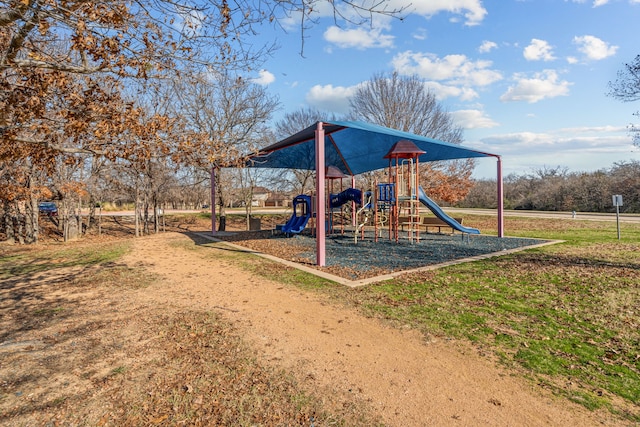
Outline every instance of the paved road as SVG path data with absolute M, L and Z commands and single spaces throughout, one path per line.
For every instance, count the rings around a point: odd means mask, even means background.
M 134 216 L 134 210 L 123 210 L 121 211 L 101 211 L 102 216 Z M 206 210 L 170 210 L 168 209 L 163 212 L 167 215 L 178 214 L 188 214 L 204 212 L 209 212 Z M 82 212 L 83 215 L 87 215 L 89 210 L 85 209 Z M 152 211 L 150 211 L 148 215 L 152 215 Z M 97 209 L 96 214 L 100 213 Z
M 515 210 L 504 210 L 505 217 L 511 216 L 539 218 L 560 219 L 579 220 L 602 221 L 616 221 L 616 217 L 615 213 L 603 213 L 577 212 L 574 219 L 572 212 L 555 212 L 537 211 Z M 445 208 L 446 211 L 470 214 L 497 216 L 497 211 L 490 209 L 474 209 L 452 208 Z M 636 214 L 620 214 L 620 222 L 640 222 L 640 215 Z
M 597 213 L 577 212 L 575 218 L 572 217 L 572 212 L 557 212 L 514 210 L 504 210 L 505 217 L 513 216 L 522 217 L 558 219 L 578 220 L 601 221 L 616 221 L 616 217 L 615 213 Z M 497 211 L 493 209 L 448 208 L 448 207 L 443 209 L 450 213 L 458 213 L 482 215 L 497 216 Z M 254 215 L 267 214 L 291 214 L 291 208 L 255 208 L 251 211 Z M 640 222 L 640 214 L 620 214 L 620 222 Z M 165 210 L 166 215 L 204 212 L 208 212 L 208 210 Z M 102 214 L 106 216 L 133 216 L 133 211 L 119 211 L 115 212 L 103 212 Z M 226 209 L 226 214 L 245 214 L 244 209 L 233 208 L 235 209 Z

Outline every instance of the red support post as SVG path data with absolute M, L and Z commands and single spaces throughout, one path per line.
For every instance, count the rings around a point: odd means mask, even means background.
M 352 216 L 352 225 L 353 227 L 357 227 L 356 209 L 356 205 L 355 201 L 351 201 L 352 210 L 351 208 Z M 351 188 L 355 188 L 355 176 L 351 175 Z
M 326 236 L 325 224 L 326 218 L 325 191 L 325 134 L 322 122 L 318 122 L 315 134 L 316 176 L 316 250 L 317 266 L 326 266 L 325 240 Z
M 498 237 L 504 237 L 504 196 L 503 186 L 502 163 L 501 156 L 497 156 L 497 205 L 498 227 Z

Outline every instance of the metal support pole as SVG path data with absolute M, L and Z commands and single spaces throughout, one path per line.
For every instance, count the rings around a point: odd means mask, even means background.
M 503 185 L 502 164 L 501 157 L 497 155 L 497 203 L 498 225 L 498 237 L 504 237 L 504 196 Z
M 351 208 L 352 216 L 352 226 L 355 227 L 357 226 L 356 209 L 356 205 L 355 201 L 351 201 L 352 210 Z M 355 176 L 351 175 L 351 188 L 355 188 Z
M 616 204 L 616 214 L 617 232 L 617 237 L 619 241 L 621 238 L 620 228 L 619 211 L 619 206 L 620 205 Z
M 317 266 L 326 266 L 325 242 L 326 236 L 325 223 L 326 217 L 325 194 L 325 134 L 322 122 L 318 122 L 315 134 L 316 180 L 316 248 Z

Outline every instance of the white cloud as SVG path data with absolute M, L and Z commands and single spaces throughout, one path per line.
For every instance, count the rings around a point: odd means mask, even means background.
M 607 4 L 611 0 L 593 0 L 592 2 L 593 8 Z M 588 2 L 585 0 L 565 0 L 565 2 L 570 1 L 573 3 L 576 3 L 583 4 Z M 629 0 L 633 2 L 635 0 Z
M 464 55 L 450 55 L 440 58 L 433 54 L 427 53 L 415 53 L 411 51 L 408 51 L 398 54 L 393 58 L 392 63 L 394 67 L 400 74 L 409 75 L 415 74 L 425 79 L 445 82 L 445 84 L 465 87 L 486 86 L 502 79 L 501 73 L 490 68 L 494 64 L 490 61 L 484 60 L 472 61 Z
M 481 53 L 487 53 L 491 51 L 492 50 L 497 48 L 497 44 L 494 42 L 486 40 L 485 39 L 477 50 Z
M 605 126 L 600 128 L 572 128 L 560 129 L 544 133 L 526 132 L 499 134 L 480 139 L 482 144 L 491 152 L 514 155 L 521 155 L 531 158 L 532 155 L 545 154 L 559 156 L 578 153 L 582 155 L 606 153 L 628 153 L 633 147 L 630 139 L 626 133 L 626 129 L 621 127 L 609 127 Z
M 349 99 L 354 93 L 358 86 L 357 85 L 348 87 L 338 86 L 335 87 L 329 84 L 330 85 L 314 85 L 306 95 L 306 102 L 313 107 L 323 110 L 340 114 L 346 114 L 349 110 Z
M 608 4 L 612 1 L 610 0 L 592 0 L 592 5 L 594 8 Z M 570 1 L 574 3 L 586 3 L 586 0 L 565 0 L 566 3 L 566 1 Z M 640 4 L 640 0 L 629 0 L 630 5 L 631 4 Z
M 570 87 L 572 83 L 564 80 L 560 80 L 556 71 L 552 70 L 547 70 L 535 74 L 531 79 L 522 74 L 515 74 L 514 78 L 516 82 L 515 86 L 511 86 L 499 99 L 504 102 L 517 101 L 524 101 L 530 103 L 535 103 L 544 99 L 568 95 Z
M 573 42 L 578 46 L 578 50 L 585 55 L 586 58 L 590 60 L 601 60 L 614 55 L 618 49 L 618 46 L 613 46 L 606 42 L 594 36 L 588 35 L 583 36 L 575 36 Z
M 426 29 L 422 28 L 418 28 L 412 35 L 416 40 L 424 41 L 425 40 L 428 38 L 428 33 Z
M 264 69 L 263 69 L 259 71 L 259 77 L 252 79 L 252 82 L 259 85 L 266 86 L 274 82 L 275 80 L 275 76 L 270 72 Z
M 480 24 L 488 13 L 482 5 L 482 0 L 386 0 L 382 1 L 360 0 L 354 0 L 349 2 L 313 1 L 313 9 L 306 22 L 315 22 L 321 18 L 329 17 L 336 20 L 336 25 L 327 29 L 324 36 L 326 40 L 344 48 L 355 47 L 361 49 L 376 47 L 389 47 L 393 45 L 394 37 L 382 32 L 390 30 L 393 22 L 397 22 L 390 14 L 378 13 L 369 14 L 363 13 L 375 3 L 375 9 L 388 12 L 401 11 L 397 16 L 418 15 L 427 18 L 440 13 L 450 13 L 465 18 L 465 25 L 472 26 Z M 295 32 L 299 30 L 302 17 L 301 11 L 295 11 L 278 17 L 278 22 L 286 31 Z M 427 31 L 421 30 L 412 35 L 419 40 L 425 40 Z M 366 30 L 353 24 L 365 22 Z
M 607 125 L 603 126 L 583 127 L 563 128 L 558 130 L 559 133 L 580 134 L 590 133 L 592 134 L 613 133 L 611 132 L 619 133 L 623 133 L 627 131 L 627 128 L 623 126 L 616 126 Z
M 355 48 L 359 49 L 376 48 L 387 48 L 393 46 L 394 36 L 382 33 L 383 28 L 365 29 L 361 28 L 351 29 L 342 29 L 336 26 L 331 26 L 325 31 L 324 36 L 325 40 L 336 45 L 341 48 Z
M 403 15 L 412 14 L 420 15 L 428 18 L 440 13 L 450 13 L 455 15 L 462 16 L 465 20 L 465 25 L 471 26 L 480 24 L 487 14 L 487 10 L 482 6 L 482 0 L 389 0 L 381 1 L 360 0 L 356 0 L 347 3 L 352 3 L 361 8 L 360 11 L 348 4 L 342 4 L 339 8 L 339 15 L 344 17 L 351 22 L 359 22 L 362 18 L 362 10 L 365 10 L 376 2 L 378 10 L 384 8 L 386 11 L 401 10 Z M 317 11 L 317 16 L 324 17 L 332 17 L 336 16 L 330 2 L 317 2 L 316 7 L 321 7 Z M 374 20 L 384 20 L 389 17 L 383 15 L 372 15 Z
M 206 15 L 200 11 L 191 9 L 190 7 L 182 8 L 177 7 L 175 13 L 175 18 L 172 22 L 172 26 L 190 36 L 196 36 L 200 34 L 206 20 Z
M 556 59 L 553 55 L 553 51 L 551 46 L 549 45 L 547 41 L 542 40 L 533 38 L 528 46 L 524 48 L 523 54 L 526 59 L 530 61 L 539 61 L 537 60 L 550 61 Z
M 500 125 L 485 114 L 487 113 L 481 110 L 471 109 L 469 110 L 462 110 L 454 111 L 450 113 L 457 125 L 458 125 L 466 129 L 487 128 L 491 128 Z
M 537 170 L 546 166 L 557 166 L 566 167 L 572 172 L 594 171 L 612 166 L 614 162 L 629 158 L 638 152 L 633 146 L 625 128 L 603 126 L 591 128 L 567 128 L 538 133 L 528 132 L 497 134 L 474 141 L 466 141 L 465 145 L 483 151 L 500 154 L 503 160 L 503 171 L 505 175 L 515 173 L 519 175 Z M 490 178 L 495 178 L 495 174 L 493 164 L 487 164 L 474 172 L 474 176 Z
M 483 6 L 481 0 L 421 0 L 419 1 L 413 1 L 407 11 L 421 15 L 428 18 L 442 12 L 447 12 L 458 15 L 464 16 L 465 20 L 465 25 L 471 26 L 480 24 L 487 14 L 487 10 Z M 406 6 L 408 2 L 404 0 L 387 0 L 390 7 Z
M 439 82 L 429 81 L 424 84 L 436 95 L 436 99 L 442 100 L 451 97 L 457 97 L 464 101 L 470 101 L 479 97 L 479 93 L 471 88 L 440 84 Z

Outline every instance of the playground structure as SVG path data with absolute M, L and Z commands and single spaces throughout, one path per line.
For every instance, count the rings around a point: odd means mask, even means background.
M 503 197 L 502 160 L 499 155 L 480 150 L 378 125 L 356 121 L 332 120 L 328 122 L 319 121 L 295 133 L 248 156 L 245 165 L 249 167 L 280 169 L 314 170 L 316 174 L 314 201 L 314 213 L 317 218 L 326 218 L 327 208 L 325 201 L 326 190 L 325 169 L 326 165 L 334 165 L 341 171 L 353 177 L 366 172 L 382 169 L 388 166 L 388 159 L 383 157 L 398 140 L 408 140 L 427 153 L 421 159 L 429 161 L 481 158 L 494 158 L 497 162 L 496 189 L 498 238 L 504 237 L 504 212 Z M 315 221 L 316 262 L 317 266 L 326 266 L 326 234 L 327 224 L 325 220 Z M 214 164 L 211 169 L 211 200 L 216 200 L 216 175 L 222 165 Z M 215 204 L 212 203 L 212 235 L 216 234 L 216 217 Z
M 394 144 L 384 158 L 389 160 L 388 175 L 390 182 L 378 185 L 379 189 L 377 200 L 381 203 L 388 205 L 388 210 L 390 214 L 389 239 L 399 240 L 400 217 L 404 218 L 403 225 L 407 226 L 409 242 L 419 241 L 419 227 L 420 219 L 418 193 L 419 181 L 418 177 L 419 161 L 419 156 L 426 153 L 409 140 L 402 140 Z
M 464 226 L 448 215 L 432 200 L 428 197 L 419 183 L 419 156 L 426 153 L 409 140 L 399 140 L 384 157 L 389 161 L 387 174 L 389 182 L 375 184 L 371 190 L 365 191 L 355 188 L 343 189 L 342 179 L 348 177 L 335 167 L 329 166 L 326 171 L 326 178 L 329 184 L 327 197 L 317 200 L 325 200 L 328 208 L 326 216 L 326 234 L 336 234 L 335 219 L 337 213 L 340 220 L 340 233 L 344 234 L 346 228 L 343 207 L 351 202 L 351 226 L 353 230 L 355 242 L 365 237 L 365 226 L 373 226 L 375 241 L 380 237 L 382 228 L 387 225 L 389 240 L 399 241 L 401 232 L 406 231 L 406 237 L 409 242 L 419 242 L 422 219 L 420 212 L 421 205 L 430 209 L 436 217 L 453 229 L 465 234 L 480 234 L 479 230 Z M 287 223 L 276 228 L 288 235 L 297 234 L 304 230 L 310 218 L 315 216 L 316 209 L 313 209 L 310 196 L 301 195 L 294 198 L 294 212 Z M 334 181 L 340 179 L 340 193 L 334 193 Z M 299 214 L 298 206 L 304 206 Z

